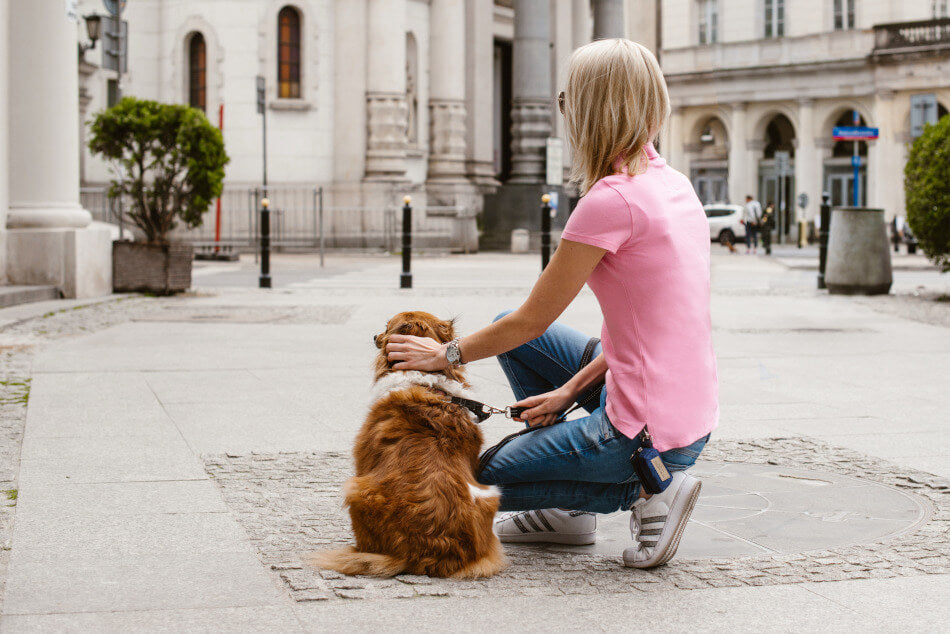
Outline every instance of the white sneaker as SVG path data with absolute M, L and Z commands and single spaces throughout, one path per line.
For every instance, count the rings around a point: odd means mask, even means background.
M 675 471 L 672 476 L 672 481 L 666 490 L 647 499 L 640 498 L 634 505 L 630 523 L 632 536 L 637 544 L 624 550 L 623 559 L 625 567 L 650 568 L 667 563 L 675 554 L 677 548 L 701 489 L 701 482 L 683 471 Z
M 584 545 L 593 544 L 596 540 L 596 517 L 594 513 L 579 511 L 566 511 L 558 509 L 542 509 L 510 513 L 497 519 L 493 528 L 501 542 L 511 543 L 542 542 L 575 545 Z

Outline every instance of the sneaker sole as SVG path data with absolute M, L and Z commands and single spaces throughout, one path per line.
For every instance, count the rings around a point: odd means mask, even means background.
M 648 560 L 637 562 L 628 562 L 624 559 L 624 565 L 628 567 L 641 568 L 653 568 L 667 563 L 675 554 L 695 504 L 698 499 L 702 484 L 700 480 L 696 480 L 696 485 L 686 492 L 678 492 L 674 500 L 670 515 L 675 514 L 679 509 L 681 513 L 680 520 L 675 527 L 672 537 L 667 546 L 652 558 Z
M 524 534 L 519 534 L 499 535 L 499 540 L 503 543 L 553 543 L 567 545 L 590 545 L 596 543 L 596 533 L 569 534 L 553 533 L 528 533 Z

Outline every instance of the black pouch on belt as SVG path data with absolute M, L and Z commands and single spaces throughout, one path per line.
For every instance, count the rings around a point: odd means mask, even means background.
M 649 433 L 644 429 L 640 435 L 641 445 L 631 457 L 630 462 L 645 492 L 649 494 L 655 494 L 662 493 L 671 483 L 672 477 L 662 461 L 659 453 L 653 446 Z

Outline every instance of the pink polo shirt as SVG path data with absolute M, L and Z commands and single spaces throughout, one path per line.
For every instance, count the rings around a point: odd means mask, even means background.
M 627 437 L 634 438 L 646 424 L 658 451 L 687 446 L 712 431 L 719 424 L 717 365 L 712 345 L 710 307 L 710 239 L 705 213 L 688 179 L 667 165 L 650 144 L 646 148 L 650 163 L 644 173 L 631 177 L 625 173 L 608 176 L 597 182 L 578 204 L 569 219 L 561 238 L 599 247 L 608 251 L 587 281 L 600 303 L 604 319 L 601 338 L 608 369 L 606 376 L 607 395 L 606 410 L 613 425 Z

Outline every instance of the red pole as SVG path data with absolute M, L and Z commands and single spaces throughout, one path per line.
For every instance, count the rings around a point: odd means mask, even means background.
M 220 242 L 221 218 L 221 199 L 219 196 L 216 200 L 215 233 L 215 253 L 219 252 L 219 248 L 216 244 Z M 219 130 L 223 131 L 223 123 L 224 105 L 222 102 L 219 106 L 218 119 Z

